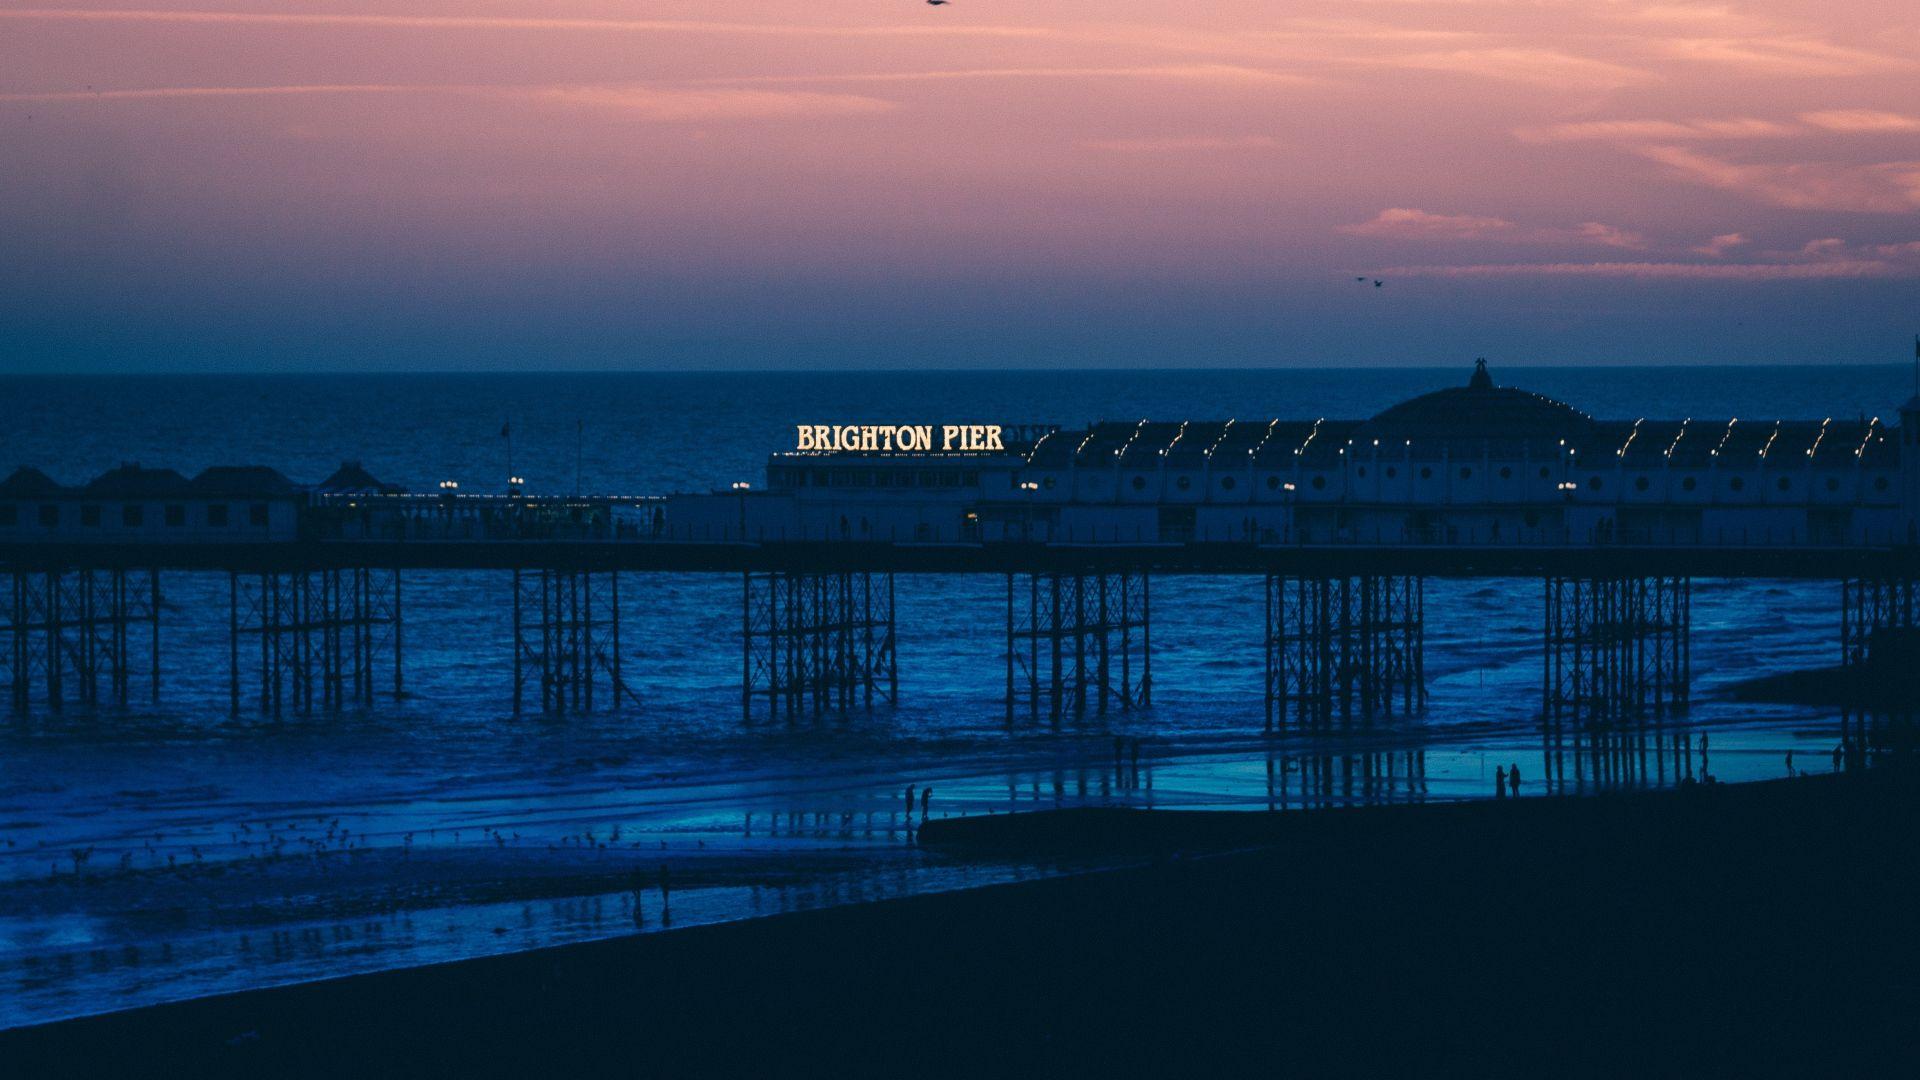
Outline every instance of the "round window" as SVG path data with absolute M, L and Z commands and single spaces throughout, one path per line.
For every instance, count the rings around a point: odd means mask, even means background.
M 1397 469 L 1392 466 L 1388 466 L 1385 474 L 1388 479 L 1394 479 L 1397 475 Z
M 1790 490 L 1790 479 L 1785 476 L 1778 478 L 1776 486 L 1781 491 L 1786 491 Z
M 1588 484 L 1589 489 L 1597 491 L 1602 489 L 1603 485 L 1602 477 L 1597 476 L 1589 477 Z
M 1838 478 L 1828 477 L 1825 482 L 1826 490 L 1830 492 L 1838 491 L 1839 487 Z
M 1507 480 L 1512 478 L 1512 471 L 1511 467 L 1502 467 L 1500 471 L 1499 475 L 1502 480 Z
M 1528 527 L 1536 527 L 1539 521 L 1539 516 L 1537 512 L 1533 511 L 1528 511 L 1523 515 L 1524 524 Z
M 1178 489 L 1184 491 L 1190 489 L 1192 481 L 1190 476 L 1182 475 L 1177 478 L 1176 485 Z
M 1636 477 L 1635 484 L 1636 491 L 1644 492 L 1648 490 L 1650 483 L 1649 479 L 1645 476 Z
M 1459 477 L 1464 480 L 1472 478 L 1472 469 L 1469 467 L 1462 467 L 1459 471 Z
M 1357 472 L 1358 477 L 1365 478 L 1367 474 L 1367 467 L 1363 465 L 1358 467 Z
M 1143 490 L 1147 485 L 1146 477 L 1142 475 L 1137 475 L 1132 478 L 1131 485 L 1136 491 Z
M 1879 476 L 1874 479 L 1873 486 L 1875 491 L 1886 491 L 1889 485 L 1887 476 Z
M 1549 479 L 1551 474 L 1550 467 L 1542 465 L 1539 470 L 1539 477 L 1542 479 Z
M 1232 476 L 1225 476 L 1221 478 L 1221 486 L 1223 490 L 1233 490 L 1236 484 L 1236 479 Z
M 1266 486 L 1268 490 L 1278 490 L 1282 482 L 1280 476 L 1276 475 L 1269 475 L 1266 480 Z
M 1690 476 L 1683 478 L 1681 486 L 1683 490 L 1691 492 L 1696 489 L 1696 478 Z
M 1312 480 L 1313 489 L 1320 490 L 1326 488 L 1326 479 L 1324 475 L 1315 475 Z
M 1045 489 L 1052 490 L 1056 485 L 1056 479 L 1052 476 L 1046 476 L 1042 481 L 1042 485 Z
M 1744 486 L 1744 479 L 1736 476 L 1730 479 L 1729 486 L 1731 490 L 1737 492 L 1743 490 Z
M 1420 471 L 1420 478 L 1424 480 L 1432 478 L 1432 469 L 1429 467 L 1423 467 Z

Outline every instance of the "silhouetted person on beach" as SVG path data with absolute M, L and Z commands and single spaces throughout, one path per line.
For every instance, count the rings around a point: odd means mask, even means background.
M 906 790 L 905 794 L 906 808 L 910 815 L 915 805 L 915 786 L 910 784 Z
M 1793 750 L 1789 749 L 1786 754 L 1785 761 L 1787 772 L 1789 776 L 1794 775 Z
M 1844 743 L 1835 747 L 1831 754 L 1833 771 L 1837 773 L 1841 770 L 1845 747 Z
M 1496 766 L 1496 797 L 1504 797 L 1506 792 L 1506 773 L 1504 768 Z
M 1521 783 L 1521 778 L 1520 771 L 1516 763 L 1509 766 L 1508 778 L 1511 794 L 1517 797 Z
M 670 893 L 670 881 L 668 867 L 663 864 L 658 871 L 658 881 L 662 899 L 663 913 L 668 904 Z
M 928 814 L 930 806 L 931 793 L 932 789 L 930 785 L 922 789 L 920 797 L 921 813 L 922 818 L 925 819 Z

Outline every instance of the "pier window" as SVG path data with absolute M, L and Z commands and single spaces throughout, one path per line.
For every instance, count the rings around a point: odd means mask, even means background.
M 1601 477 L 1597 476 L 1591 476 L 1588 481 L 1588 486 L 1590 490 L 1598 491 L 1603 488 L 1603 481 Z
M 97 505 L 82 505 L 80 515 L 80 519 L 82 527 L 99 527 L 101 523 L 101 507 Z
M 1190 489 L 1192 484 L 1191 477 L 1183 475 L 1176 478 L 1176 485 L 1178 489 L 1184 491 Z
M 255 527 L 265 527 L 269 522 L 268 506 L 262 502 L 249 505 L 249 524 Z
M 178 504 L 167 504 L 163 510 L 165 523 L 169 527 L 183 527 L 186 523 L 185 506 Z
M 1393 466 L 1387 466 L 1385 473 L 1386 478 L 1393 479 L 1397 477 L 1397 468 Z
M 1367 475 L 1367 467 L 1363 465 L 1358 467 L 1357 472 L 1357 476 L 1364 479 Z
M 227 527 L 229 520 L 229 508 L 227 504 L 221 503 L 207 505 L 206 512 L 206 520 L 208 525 L 212 527 Z
M 1463 480 L 1471 479 L 1473 473 L 1471 467 L 1462 467 L 1459 471 L 1459 477 Z
M 59 509 L 57 505 L 49 504 L 44 504 L 38 507 L 38 520 L 40 525 L 45 528 L 57 528 L 59 523 Z
M 1884 475 L 1875 477 L 1873 483 L 1873 487 L 1875 491 L 1883 491 L 1887 490 L 1889 483 L 1888 478 Z
M 1732 491 L 1737 492 L 1742 491 L 1744 487 L 1744 479 L 1737 476 L 1730 479 L 1729 486 Z
M 1430 480 L 1432 477 L 1432 471 L 1431 467 L 1423 467 L 1420 471 L 1420 479 L 1425 480 Z
M 1511 467 L 1503 466 L 1500 470 L 1499 477 L 1503 480 L 1510 480 L 1512 476 L 1512 471 Z
M 1776 487 L 1782 492 L 1790 490 L 1790 478 L 1783 476 L 1777 479 Z
M 1221 480 L 1221 486 L 1223 490 L 1232 491 L 1236 485 L 1236 479 L 1232 476 L 1224 476 Z
M 1690 476 L 1683 478 L 1681 485 L 1683 490 L 1690 492 L 1696 489 L 1696 479 Z
M 1551 475 L 1550 467 L 1544 465 L 1540 467 L 1538 475 L 1540 479 L 1549 479 Z
M 1326 486 L 1326 477 L 1323 475 L 1315 475 L 1312 480 L 1312 485 L 1315 490 L 1323 490 Z
M 1266 479 L 1266 486 L 1269 491 L 1279 490 L 1282 482 L 1279 474 L 1269 475 Z
M 1829 477 L 1826 481 L 1826 490 L 1833 493 L 1839 489 L 1839 483 L 1837 478 Z
M 144 506 L 139 504 L 127 504 L 122 506 L 122 525 L 128 528 L 138 528 L 144 524 Z
M 1649 478 L 1643 475 L 1635 478 L 1635 491 L 1646 492 L 1650 486 Z

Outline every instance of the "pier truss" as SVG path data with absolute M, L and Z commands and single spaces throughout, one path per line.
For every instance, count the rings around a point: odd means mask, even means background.
M 5 592 L 0 594 L 0 662 L 13 710 L 25 711 L 37 697 L 52 711 L 60 712 L 69 701 L 91 708 L 104 702 L 124 708 L 135 672 L 142 672 L 152 698 L 157 700 L 159 689 L 159 578 L 156 569 L 6 571 Z
M 245 684 L 255 684 L 260 712 L 279 718 L 287 708 L 297 713 L 373 703 L 382 661 L 390 658 L 393 695 L 403 694 L 403 626 L 400 572 L 365 568 L 329 569 L 229 574 L 229 695 L 232 712 L 240 712 Z
M 1890 735 L 1898 735 L 1901 741 L 1912 741 L 1917 684 L 1920 679 L 1920 617 L 1920 579 L 1905 577 L 1847 579 L 1842 584 L 1842 664 L 1851 697 L 1842 709 L 1842 743 L 1849 755 L 1858 755 L 1887 742 Z
M 758 702 L 765 702 L 767 717 L 795 719 L 806 713 L 817 715 L 897 699 L 898 671 L 895 637 L 894 579 L 891 573 L 855 572 L 773 572 L 744 574 L 742 583 L 742 705 L 744 717 L 752 720 Z
M 544 712 L 590 711 L 596 707 L 596 688 L 606 688 L 598 702 L 615 707 L 630 693 L 622 674 L 620 582 L 618 572 L 544 568 L 513 571 L 513 618 L 514 632 L 513 707 L 516 714 L 523 709 L 534 685 L 538 685 L 540 706 Z
M 1150 605 L 1148 575 L 1142 572 L 1051 572 L 1007 575 L 1007 715 L 1009 722 L 1021 715 L 1057 721 L 1063 717 L 1148 706 L 1151 698 Z
M 1301 577 L 1269 574 L 1266 579 L 1265 691 L 1267 732 L 1288 727 L 1316 727 L 1339 721 L 1416 713 L 1425 706 L 1424 655 L 1424 579 L 1417 576 Z
M 1690 578 L 1663 576 L 1556 577 L 1545 578 L 1543 698 L 1543 717 L 1548 724 L 1571 722 L 1593 726 L 1638 722 L 1685 710 L 1690 694 Z

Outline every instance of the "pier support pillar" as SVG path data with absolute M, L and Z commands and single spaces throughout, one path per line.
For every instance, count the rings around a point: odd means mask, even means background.
M 1006 698 L 1008 722 L 1020 715 L 1057 722 L 1063 717 L 1148 706 L 1151 699 L 1150 592 L 1146 573 L 1120 572 L 1055 572 L 1007 575 L 1007 639 Z
M 125 708 L 135 672 L 144 671 L 152 700 L 159 695 L 159 578 L 157 570 L 107 569 L 12 570 L 2 575 L 6 591 L 0 594 L 0 663 L 13 711 L 26 711 L 36 698 L 35 683 L 40 685 L 39 697 L 51 711 L 60 712 L 69 701 L 94 708 L 103 702 Z
M 751 721 L 758 702 L 765 702 L 767 717 L 795 719 L 808 711 L 814 715 L 897 700 L 898 670 L 895 643 L 894 579 L 891 573 L 851 572 L 775 572 L 744 574 L 742 598 L 742 715 Z
M 1842 742 L 1852 753 L 1864 753 L 1877 738 L 1871 726 L 1898 721 L 1910 728 L 1920 690 L 1920 580 L 1907 577 L 1849 579 L 1842 583 L 1841 652 L 1850 698 L 1842 712 Z
M 1690 692 L 1690 579 L 1683 577 L 1602 576 L 1545 578 L 1543 697 L 1543 717 L 1549 725 L 1569 721 L 1593 727 L 1662 717 L 1686 709 Z
M 590 711 L 596 707 L 596 689 L 604 684 L 605 692 L 599 703 L 616 706 L 628 692 L 622 673 L 620 584 L 618 572 L 542 568 L 513 571 L 514 672 L 512 705 L 516 714 L 522 711 L 537 684 L 542 712 Z
M 259 711 L 277 718 L 288 708 L 304 715 L 315 708 L 338 709 L 350 703 L 370 705 L 375 697 L 379 662 L 390 654 L 394 696 L 402 692 L 400 577 L 398 571 L 351 568 L 229 574 L 229 706 L 237 716 L 242 704 L 244 683 L 256 685 Z
M 1418 713 L 1427 702 L 1424 675 L 1424 579 L 1416 576 L 1382 575 L 1329 578 L 1268 574 L 1266 581 L 1265 684 L 1266 732 L 1292 727 L 1319 727 L 1331 722 Z

